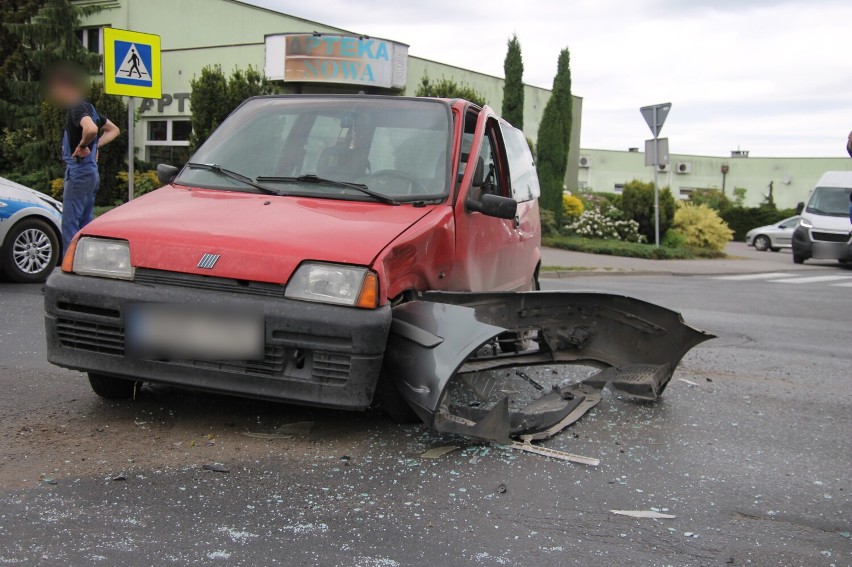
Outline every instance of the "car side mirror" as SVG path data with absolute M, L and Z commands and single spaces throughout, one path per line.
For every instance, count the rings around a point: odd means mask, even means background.
M 156 170 L 157 180 L 164 186 L 173 182 L 179 172 L 179 168 L 166 164 L 158 164 Z
M 802 213 L 803 210 L 805 205 L 804 202 L 799 202 L 796 207 L 796 213 L 797 215 Z
M 467 212 L 479 212 L 487 216 L 504 219 L 512 220 L 516 218 L 517 214 L 517 202 L 512 198 L 486 193 L 481 196 L 479 201 L 468 198 L 465 202 Z

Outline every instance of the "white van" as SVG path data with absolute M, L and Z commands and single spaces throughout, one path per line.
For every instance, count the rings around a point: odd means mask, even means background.
M 852 221 L 850 221 L 850 194 L 852 190 L 852 171 L 835 171 L 824 173 L 810 194 L 806 206 L 800 202 L 802 220 L 794 232 L 792 244 L 794 262 L 799 264 L 808 259 L 836 259 L 842 263 L 852 262 Z

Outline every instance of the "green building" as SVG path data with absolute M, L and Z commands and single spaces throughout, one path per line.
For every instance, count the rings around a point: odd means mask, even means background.
M 360 36 L 356 33 L 234 0 L 75 0 L 76 5 L 100 7 L 101 11 L 84 19 L 79 38 L 91 51 L 102 52 L 104 26 L 155 34 L 161 36 L 163 97 L 158 100 L 142 100 L 138 102 L 141 117 L 135 136 L 137 155 L 147 161 L 179 164 L 188 158 L 190 81 L 207 65 L 219 65 L 227 73 L 237 68 L 245 69 L 250 65 L 264 71 L 282 93 L 349 93 L 414 94 L 418 83 L 425 74 L 434 79 L 446 78 L 471 86 L 485 97 L 489 106 L 500 112 L 504 79 L 408 55 L 408 45 L 401 42 Z M 544 107 L 551 94 L 549 90 L 527 85 L 525 90 L 524 129 L 527 136 L 536 141 Z M 573 128 L 565 184 L 567 188 L 577 187 L 582 99 L 575 96 Z M 358 39 L 367 39 L 373 51 L 359 60 L 357 49 L 347 63 L 343 65 L 339 56 Z M 306 64 L 297 57 L 311 46 L 328 50 L 328 60 Z M 506 47 L 502 44 L 493 47 L 502 50 Z M 369 62 L 370 55 L 379 60 Z
M 692 192 L 703 189 L 723 189 L 729 197 L 733 197 L 733 190 L 738 187 L 746 189 L 745 206 L 758 206 L 769 193 L 771 183 L 774 201 L 779 208 L 794 208 L 798 202 L 806 200 L 808 194 L 824 171 L 852 171 L 852 158 L 815 158 L 749 157 L 748 151 L 736 150 L 728 157 L 671 154 L 667 164 L 658 166 L 658 182 L 661 187 L 669 186 L 676 198 L 687 199 Z M 620 193 L 626 183 L 634 179 L 653 182 L 654 168 L 645 164 L 645 155 L 636 148 L 626 151 L 580 149 L 578 189 Z

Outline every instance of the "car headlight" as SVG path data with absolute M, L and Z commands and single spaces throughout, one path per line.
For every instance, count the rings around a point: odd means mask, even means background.
M 292 299 L 351 306 L 372 309 L 378 306 L 378 279 L 376 274 L 363 267 L 318 263 L 304 263 L 295 272 L 286 287 L 285 296 Z
M 130 261 L 129 241 L 90 237 L 82 237 L 76 243 L 76 248 L 68 251 L 73 255 L 72 271 L 77 274 L 129 280 L 134 278 L 134 269 Z
M 804 218 L 800 218 L 800 226 L 804 228 L 809 229 L 813 228 L 813 224 L 809 221 Z

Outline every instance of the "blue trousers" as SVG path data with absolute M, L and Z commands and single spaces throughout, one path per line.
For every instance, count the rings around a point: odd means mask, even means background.
M 64 185 L 62 227 L 63 250 L 67 250 L 73 237 L 86 225 L 93 220 L 93 213 L 95 197 L 99 187 L 99 174 L 97 168 L 94 164 L 83 163 L 78 165 L 68 165 L 65 172 Z

